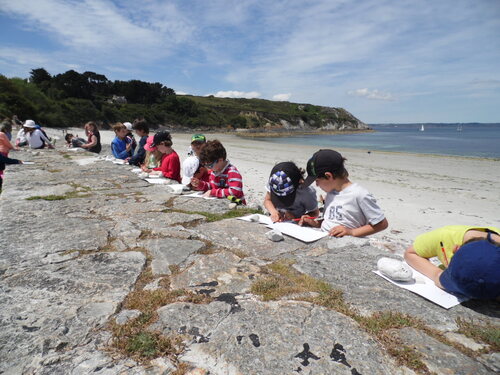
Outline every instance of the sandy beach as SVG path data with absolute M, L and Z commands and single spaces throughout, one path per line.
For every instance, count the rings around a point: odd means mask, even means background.
M 500 212 L 498 208 L 498 201 L 500 197 L 500 162 L 496 160 L 381 152 L 336 148 L 333 143 L 330 148 L 335 149 L 348 159 L 346 165 L 349 172 L 351 181 L 361 184 L 373 194 L 384 211 L 389 223 L 388 229 L 371 237 L 373 244 L 400 253 L 419 234 L 444 225 L 458 224 L 471 225 L 500 225 Z M 243 174 L 245 194 L 248 202 L 262 204 L 265 191 L 265 185 L 270 171 L 274 164 L 283 161 L 294 161 L 299 166 L 305 168 L 306 162 L 319 147 L 279 144 L 252 139 L 247 139 L 227 134 L 207 134 L 207 139 L 219 139 L 226 148 L 230 160 Z M 181 159 L 185 160 L 190 141 L 191 134 L 173 134 L 174 147 Z M 102 144 L 109 144 L 114 136 L 113 131 L 101 131 Z M 82 129 L 68 129 L 74 134 L 83 135 Z M 61 135 L 61 131 L 53 130 L 49 133 Z M 326 194 L 317 187 L 318 194 Z M 63 147 L 58 143 L 57 148 Z

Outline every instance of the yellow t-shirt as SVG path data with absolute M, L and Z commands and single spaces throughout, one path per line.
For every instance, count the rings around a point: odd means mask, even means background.
M 453 225 L 436 229 L 418 236 L 413 243 L 413 248 L 418 255 L 425 258 L 431 258 L 437 256 L 443 265 L 447 266 L 453 256 L 453 251 L 456 245 L 461 246 L 463 243 L 463 239 L 466 232 L 470 230 L 486 231 L 488 229 L 500 234 L 500 229 L 495 227 L 480 227 L 460 225 Z M 447 262 L 445 262 L 440 243 L 441 241 L 446 252 Z

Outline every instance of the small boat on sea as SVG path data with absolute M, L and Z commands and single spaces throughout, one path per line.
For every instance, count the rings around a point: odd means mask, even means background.
M 425 131 L 424 125 L 422 123 L 420 130 L 421 132 Z
M 458 125 L 456 130 L 459 132 L 461 132 L 463 129 L 462 125 Z

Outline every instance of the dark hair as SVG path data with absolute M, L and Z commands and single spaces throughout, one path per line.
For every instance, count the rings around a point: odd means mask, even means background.
M 202 164 L 211 163 L 221 158 L 225 160 L 227 155 L 226 156 L 226 151 L 220 141 L 216 140 L 212 140 L 205 143 L 202 147 L 199 158 Z
M 70 143 L 71 139 L 72 138 L 74 137 L 73 134 L 69 133 L 65 135 L 65 139 L 67 143 Z
M 332 173 L 334 177 L 339 178 L 346 178 L 350 175 L 349 174 L 344 165 L 345 161 L 347 161 L 347 159 L 343 157 L 342 156 L 342 161 L 341 165 L 333 166 L 328 170 L 318 174 L 317 178 L 325 178 L 325 173 L 328 172 Z
M 133 129 L 136 130 L 140 130 L 147 134 L 149 134 L 149 127 L 147 123 L 144 119 L 140 119 L 142 120 L 135 120 L 133 125 Z

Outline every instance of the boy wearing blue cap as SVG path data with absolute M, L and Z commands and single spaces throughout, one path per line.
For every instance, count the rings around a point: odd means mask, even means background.
M 495 227 L 479 227 L 459 225 L 446 226 L 418 236 L 412 245 L 405 251 L 405 261 L 415 269 L 433 280 L 437 286 L 451 293 L 460 295 L 475 299 L 494 299 L 500 297 L 500 234 L 500 229 Z M 437 257 L 441 262 L 442 268 L 436 266 L 428 260 L 433 257 Z
M 264 201 L 264 206 L 270 214 L 271 220 L 274 222 L 299 219 L 304 216 L 314 220 L 319 214 L 318 203 L 315 189 L 310 186 L 304 187 L 303 172 L 292 162 L 283 162 L 274 166 L 272 170 L 266 187 L 267 191 Z

